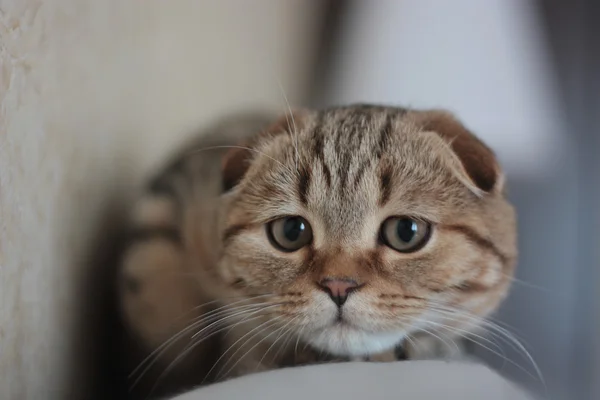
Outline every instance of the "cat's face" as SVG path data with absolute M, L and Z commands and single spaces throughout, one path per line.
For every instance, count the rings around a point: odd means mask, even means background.
M 375 353 L 389 349 L 416 332 L 464 333 L 479 323 L 478 319 L 496 308 L 509 287 L 516 255 L 514 213 L 503 196 L 500 172 L 492 153 L 453 119 L 444 114 L 418 112 L 389 108 L 356 106 L 311 113 L 294 114 L 294 122 L 277 124 L 253 143 L 254 152 L 233 151 L 225 162 L 224 177 L 233 187 L 223 196 L 227 207 L 223 235 L 223 249 L 218 271 L 235 295 L 258 296 L 256 302 L 274 304 L 265 313 L 273 323 L 269 332 L 284 330 L 317 348 L 337 355 L 355 356 Z

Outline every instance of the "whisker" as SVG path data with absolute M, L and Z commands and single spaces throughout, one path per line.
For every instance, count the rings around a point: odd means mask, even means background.
M 416 342 L 412 339 L 410 335 L 407 335 L 406 338 L 411 345 L 416 349 L 418 348 L 416 347 L 420 347 L 417 342 Z
M 483 328 L 487 328 L 485 331 L 495 337 L 501 337 L 495 332 L 489 329 L 504 329 L 498 326 L 494 323 L 489 321 L 484 318 L 465 312 L 459 310 L 455 310 L 449 311 L 444 309 L 432 307 L 434 311 L 444 316 L 443 318 L 454 321 L 459 321 L 459 318 L 466 319 L 470 321 L 479 327 Z M 519 350 L 513 347 L 517 351 Z M 470 333 L 474 335 L 474 333 Z
M 539 290 L 546 293 L 550 293 L 550 290 L 547 288 L 527 282 L 527 281 L 522 280 L 510 275 L 500 272 L 501 275 L 510 279 L 511 282 L 515 283 L 534 289 Z
M 133 388 L 140 382 L 143 377 L 169 348 L 180 338 L 188 332 L 198 326 L 209 321 L 201 320 L 193 323 L 174 335 L 168 340 L 156 349 L 147 357 L 143 361 L 136 371 L 153 356 L 155 355 L 154 359 L 149 362 L 130 387 Z M 221 315 L 227 315 L 224 317 L 220 318 L 220 316 L 213 315 L 210 320 L 215 322 L 213 322 L 203 328 L 198 332 L 194 334 L 190 340 L 192 340 L 201 333 L 205 332 L 212 327 L 237 316 L 251 311 L 251 314 L 260 312 L 266 309 L 278 306 L 279 304 L 263 306 L 253 306 L 257 308 L 244 309 L 243 311 L 235 310 L 236 312 L 230 315 L 225 314 L 230 310 L 224 310 Z M 130 374 L 130 377 L 135 374 L 134 373 Z
M 459 315 L 468 319 L 477 323 L 475 324 L 485 323 L 489 323 L 498 326 L 499 328 L 516 330 L 515 328 L 504 322 L 490 317 L 482 317 L 472 313 L 467 310 L 461 308 L 451 307 L 446 304 L 441 303 L 433 301 L 429 302 L 436 307 L 430 307 L 439 312 L 443 312 L 450 313 L 453 315 Z M 513 332 L 513 333 L 520 341 L 524 343 L 529 347 L 532 347 L 526 343 L 526 340 Z
M 426 329 L 421 327 L 420 330 L 432 336 L 442 342 L 446 347 L 447 345 L 448 348 L 453 347 L 449 345 L 447 341 L 442 338 L 434 333 Z M 451 342 L 454 346 L 456 348 L 457 352 L 460 352 L 460 350 L 457 344 L 452 340 L 451 341 Z M 426 323 L 432 323 L 429 321 L 422 321 Z
M 161 374 L 157 379 L 150 392 L 149 397 L 153 393 L 160 383 L 179 363 L 184 358 L 192 352 L 198 346 L 210 338 L 218 334 L 227 329 L 231 329 L 239 324 L 251 321 L 259 318 L 262 316 L 258 316 L 248 319 L 244 319 L 231 326 L 222 327 L 210 333 L 204 337 L 187 346 L 167 367 Z M 204 379 L 209 375 L 208 373 Z
M 241 300 L 226 304 L 222 306 L 202 314 L 191 321 L 196 320 L 200 318 L 207 317 L 212 314 L 218 311 L 231 307 L 240 303 L 246 302 L 253 301 L 260 298 L 269 297 L 274 297 L 270 294 L 265 294 L 263 295 L 258 295 L 250 297 L 246 296 L 239 296 L 222 298 L 220 299 L 211 301 L 194 307 L 190 310 L 175 319 L 174 322 L 181 319 L 190 313 L 208 305 L 218 303 L 222 303 L 224 299 L 229 299 L 242 298 Z M 252 305 L 261 304 L 259 303 L 253 303 Z
M 205 151 L 219 149 L 230 148 L 234 148 L 246 150 L 251 151 L 264 156 L 279 164 L 284 168 L 288 170 L 293 173 L 287 166 L 280 161 L 276 159 L 257 149 L 252 148 L 244 146 L 234 145 L 220 145 L 214 146 L 205 147 L 201 149 L 196 149 L 190 152 L 185 155 L 187 157 Z
M 480 346 L 495 355 L 502 358 L 502 359 L 511 364 L 523 372 L 531 378 L 535 380 L 539 380 L 545 385 L 543 377 L 540 372 L 537 377 L 534 375 L 525 368 L 519 364 L 507 357 L 485 345 L 471 337 L 469 332 L 463 331 L 467 334 L 460 333 L 462 332 L 453 327 L 442 327 L 440 328 L 445 329 L 452 333 L 456 334 L 463 338 L 472 342 Z
M 495 323 L 489 321 L 484 318 L 476 316 L 463 310 L 453 309 L 443 306 L 443 308 L 439 307 L 432 307 L 433 310 L 441 314 L 446 312 L 446 315 L 454 315 L 476 321 L 478 325 L 482 326 L 488 329 L 488 332 L 501 340 L 523 356 L 533 367 L 540 380 L 545 387 L 546 384 L 543 375 L 537 364 L 529 352 L 519 339 L 517 339 L 513 333 Z M 466 333 L 473 335 L 470 331 Z
M 209 371 L 207 375 L 207 376 L 211 374 L 214 369 L 228 352 L 232 350 L 237 344 L 253 332 L 254 332 L 262 327 L 266 324 L 275 320 L 271 319 L 268 321 L 266 321 L 260 324 L 259 325 L 243 335 L 243 336 L 239 338 L 227 348 L 215 362 Z M 220 369 L 219 373 L 219 375 L 221 371 Z M 234 355 L 236 354 L 235 352 Z
M 465 330 L 445 324 L 442 324 L 438 322 L 430 321 L 425 321 L 428 323 L 441 328 L 448 330 L 452 330 L 455 332 L 459 332 L 463 334 L 461 337 L 464 337 L 464 335 L 467 335 L 475 337 L 480 339 L 494 346 L 500 350 L 502 350 L 501 346 L 500 346 L 496 343 L 494 343 L 490 340 L 480 335 L 473 333 L 469 331 Z
M 502 327 L 497 323 L 490 320 L 459 309 L 431 307 L 436 312 L 448 316 L 447 318 L 454 317 L 457 321 L 459 317 L 465 319 L 482 328 L 487 328 L 486 331 L 491 334 L 497 337 L 502 337 L 498 333 L 507 336 L 513 336 L 515 340 L 524 343 L 529 347 L 531 347 L 524 339 Z M 515 350 L 519 353 L 519 349 L 515 348 L 513 344 L 507 343 Z
M 295 158 L 295 162 L 296 170 L 298 171 L 299 158 L 298 145 L 298 138 L 297 129 L 293 113 L 290 104 L 286 95 L 282 84 L 278 78 L 277 80 L 278 86 L 286 104 L 288 111 L 292 121 L 293 133 L 294 140 Z M 287 117 L 288 113 L 286 113 L 286 120 L 289 126 L 289 121 L 287 121 Z
M 154 385 L 152 391 L 155 389 L 160 382 L 172 369 L 176 367 L 178 363 L 203 342 L 225 330 L 230 330 L 243 323 L 246 323 L 257 319 L 263 317 L 261 314 L 253 318 L 248 318 L 253 315 L 257 314 L 265 310 L 265 308 L 260 308 L 262 309 L 252 311 L 249 315 L 245 316 L 242 320 L 238 321 L 231 326 L 227 325 L 216 330 L 187 346 L 167 367 L 161 374 Z M 227 316 L 210 325 L 213 325 L 231 317 L 234 317 L 242 313 L 236 313 L 235 315 Z M 206 375 L 203 380 L 203 383 L 212 371 L 212 368 Z M 206 327 L 201 330 L 204 331 L 209 327 Z M 196 333 L 193 337 L 197 337 Z
M 173 335 L 162 344 L 151 352 L 148 356 L 144 358 L 136 368 L 129 374 L 128 378 L 131 379 L 153 356 L 160 357 L 165 350 L 175 341 L 183 335 L 201 324 L 210 321 L 212 317 L 217 317 L 223 311 L 218 311 L 226 307 L 220 307 L 219 309 L 212 311 L 192 320 L 189 325 Z M 229 311 L 234 311 L 248 307 L 248 305 L 236 307 Z M 262 305 L 253 304 L 252 307 L 258 307 Z
M 284 303 L 274 303 L 276 304 L 260 305 L 253 305 L 241 306 L 233 310 L 224 310 L 220 312 L 229 316 L 224 318 L 231 318 L 244 313 L 248 311 L 253 311 L 257 307 L 260 309 L 257 311 L 262 311 L 268 309 L 279 306 Z M 201 334 L 204 331 L 202 330 L 192 335 L 192 339 Z M 220 321 L 216 321 L 207 326 L 205 329 L 219 322 Z M 232 311 L 240 311 L 233 314 L 227 314 Z
M 257 364 L 256 369 L 261 365 L 264 360 L 266 356 L 275 345 L 280 339 L 287 331 L 285 330 L 287 326 L 288 326 L 295 320 L 293 319 L 278 329 L 276 332 L 280 332 L 279 334 L 273 342 L 267 349 Z
M 226 363 L 222 367 L 217 374 L 217 380 L 220 380 L 221 377 L 226 376 L 233 370 L 233 368 L 257 346 L 264 340 L 270 336 L 269 335 L 262 339 L 249 350 L 232 365 L 227 371 L 223 372 L 229 363 L 233 360 L 235 356 L 250 340 L 266 331 L 268 329 L 277 324 L 279 320 L 283 318 L 282 316 L 278 316 L 258 326 L 247 333 L 230 346 L 226 352 L 221 356 L 215 365 L 219 362 L 222 357 L 231 349 L 244 338 L 249 335 L 249 334 L 258 330 L 255 334 L 250 337 L 231 355 Z M 270 323 L 270 324 L 266 326 L 264 325 Z M 259 330 L 259 328 L 263 328 Z
M 293 336 L 294 327 L 292 326 L 282 335 L 287 335 L 287 339 L 285 339 L 279 347 L 278 351 L 275 354 L 272 359 L 272 363 L 278 362 L 277 361 L 277 359 L 280 353 L 283 349 L 287 348 L 292 339 L 293 339 L 294 335 Z M 294 320 L 296 320 L 300 317 L 296 317 L 296 319 Z
M 302 325 L 299 332 L 298 331 L 296 343 L 294 349 L 294 359 L 296 359 L 297 355 L 297 353 L 299 341 L 301 337 L 303 331 L 306 326 L 307 325 Z

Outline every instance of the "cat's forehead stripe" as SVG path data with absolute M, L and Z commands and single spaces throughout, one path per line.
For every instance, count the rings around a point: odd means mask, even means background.
M 313 142 L 312 151 L 316 159 L 319 163 L 321 165 L 327 187 L 329 188 L 331 187 L 332 179 L 331 172 L 325 160 L 324 146 L 325 146 L 324 136 L 322 126 L 324 118 L 324 113 L 320 111 L 317 115 L 313 132 L 312 137 Z
M 382 107 L 368 107 L 364 107 L 336 110 L 329 110 L 318 112 L 314 120 L 311 135 L 311 150 L 315 159 L 321 166 L 328 188 L 331 187 L 332 176 L 331 171 L 335 171 L 339 190 L 347 188 L 351 177 L 355 187 L 360 183 L 362 175 L 373 160 L 373 154 L 378 161 L 390 144 L 396 113 L 392 110 L 388 111 Z
M 451 231 L 457 232 L 465 236 L 468 240 L 474 244 L 487 250 L 496 256 L 504 266 L 508 264 L 509 258 L 501 251 L 498 248 L 493 242 L 488 239 L 484 237 L 472 228 L 468 226 L 464 225 L 443 225 L 442 228 Z
M 380 179 L 380 191 L 379 204 L 382 208 L 388 202 L 391 196 L 392 190 L 392 176 L 393 172 L 391 166 L 390 168 L 389 164 L 381 168 Z
M 388 149 L 392 136 L 394 128 L 395 116 L 391 113 L 387 113 L 383 127 L 380 129 L 379 134 L 378 144 L 376 148 L 375 154 L 377 159 L 381 159 L 383 155 Z
M 300 200 L 304 205 L 308 205 L 308 193 L 312 177 L 312 169 L 310 165 L 303 165 L 299 167 L 298 186 L 297 190 L 298 192 L 298 196 Z

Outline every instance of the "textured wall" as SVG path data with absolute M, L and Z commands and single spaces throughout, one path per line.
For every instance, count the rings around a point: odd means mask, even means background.
M 317 2 L 265 0 L 190 1 L 78 0 L 0 0 L 0 399 L 39 399 L 90 398 L 82 395 L 83 386 L 74 371 L 85 374 L 89 370 L 83 348 L 96 338 L 81 335 L 80 320 L 95 311 L 86 308 L 98 267 L 91 252 L 109 209 L 132 192 L 131 184 L 195 125 L 205 123 L 217 114 L 247 106 L 284 107 L 278 81 L 284 86 L 291 102 L 302 98 L 311 61 L 309 53 Z M 91 278 L 92 286 L 84 286 Z

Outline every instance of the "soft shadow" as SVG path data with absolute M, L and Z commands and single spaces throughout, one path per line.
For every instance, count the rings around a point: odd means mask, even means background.
M 115 195 L 107 201 L 100 219 L 101 224 L 96 228 L 87 258 L 83 262 L 86 273 L 80 285 L 78 315 L 74 347 L 76 358 L 71 364 L 74 368 L 70 399 L 113 399 L 118 400 L 127 398 L 127 372 L 121 356 L 125 333 L 117 311 L 116 280 L 118 261 L 124 237 L 125 206 L 123 201 L 116 200 L 119 196 Z

